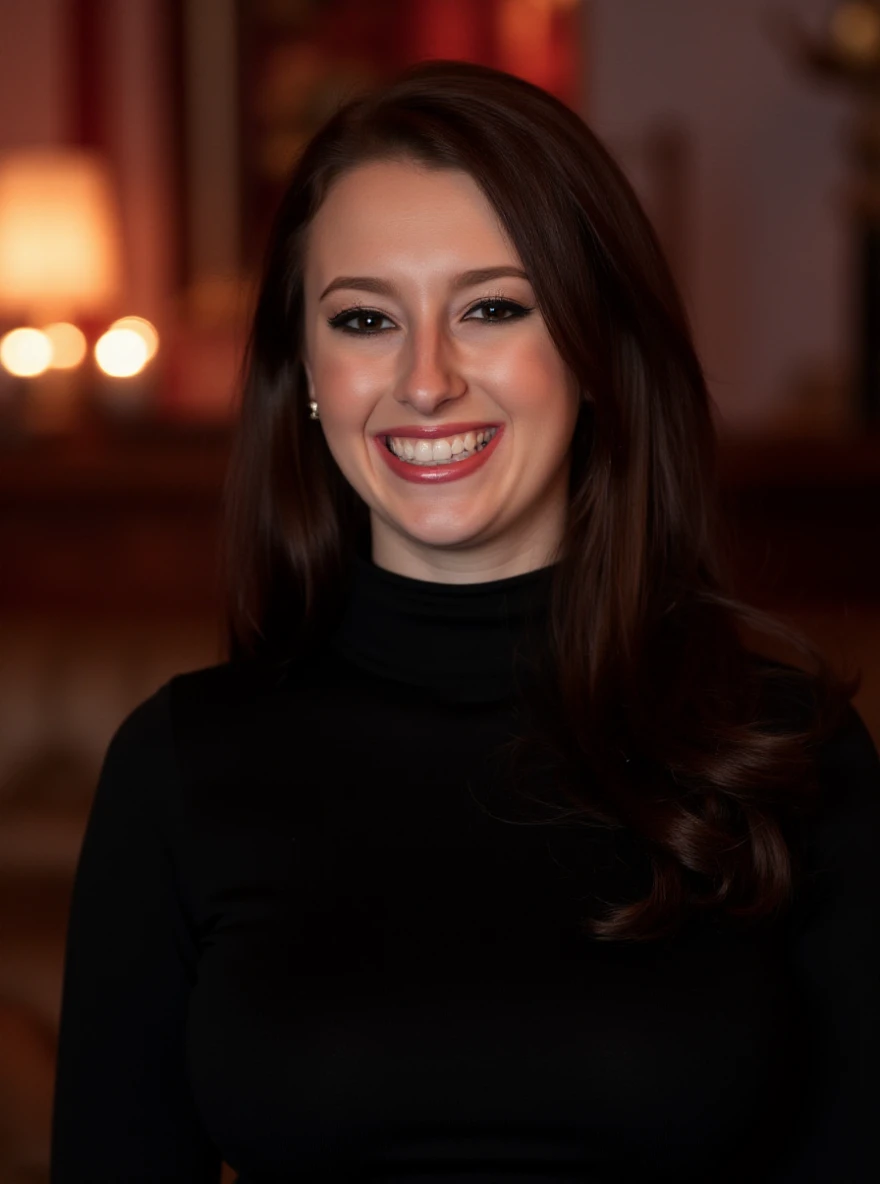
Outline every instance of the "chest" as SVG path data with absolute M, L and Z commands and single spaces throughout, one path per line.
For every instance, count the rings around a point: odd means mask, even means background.
M 748 1138 L 763 1139 L 764 1118 L 795 1085 L 799 1037 L 782 957 L 770 944 L 706 932 L 659 945 L 628 947 L 598 943 L 579 929 L 583 906 L 611 891 L 637 890 L 644 868 L 622 856 L 611 836 L 586 838 L 571 830 L 507 825 L 486 817 L 464 785 L 456 785 L 444 809 L 393 812 L 384 801 L 370 809 L 337 799 L 334 810 L 352 809 L 345 826 L 329 808 L 279 809 L 273 820 L 223 833 L 216 858 L 216 881 L 201 899 L 200 954 L 187 1034 L 190 1071 L 199 1107 L 229 1161 L 268 1172 L 337 1162 L 344 1155 L 437 1159 L 588 1157 L 594 1170 L 651 1169 L 657 1179 L 688 1179 L 712 1171 Z

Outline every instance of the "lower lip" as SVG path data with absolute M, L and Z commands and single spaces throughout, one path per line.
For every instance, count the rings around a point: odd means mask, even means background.
M 412 464 L 401 460 L 388 449 L 381 435 L 373 438 L 381 454 L 391 471 L 405 480 L 415 483 L 436 484 L 459 480 L 470 475 L 483 466 L 491 456 L 503 433 L 503 428 L 499 426 L 495 434 L 486 447 L 464 461 L 438 464 L 433 466 Z

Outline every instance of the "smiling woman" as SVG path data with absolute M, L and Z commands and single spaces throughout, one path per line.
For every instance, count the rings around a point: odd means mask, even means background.
M 224 664 L 175 677 L 124 721 L 108 751 L 85 840 L 71 913 L 54 1117 L 53 1180 L 216 1180 L 222 1158 L 249 1184 L 283 1180 L 701 1182 L 874 1181 L 880 1019 L 880 760 L 851 699 L 859 680 L 841 680 L 810 644 L 733 597 L 727 573 L 709 399 L 676 291 L 648 221 L 619 169 L 580 119 L 548 94 L 518 78 L 466 63 L 430 62 L 343 106 L 311 140 L 295 168 L 277 217 L 254 320 L 228 499 L 230 652 Z M 787 637 L 816 669 L 782 666 L 746 648 L 744 626 Z
M 426 168 L 412 161 L 390 160 L 364 164 L 338 179 L 310 225 L 305 254 L 303 363 L 312 396 L 318 404 L 326 442 L 345 478 L 370 510 L 372 557 L 380 567 L 416 578 L 459 583 L 517 575 L 550 563 L 563 531 L 567 503 L 571 442 L 580 405 L 577 383 L 559 355 L 516 250 L 496 213 L 473 178 L 461 170 Z M 374 305 L 362 304 L 365 292 L 373 296 Z

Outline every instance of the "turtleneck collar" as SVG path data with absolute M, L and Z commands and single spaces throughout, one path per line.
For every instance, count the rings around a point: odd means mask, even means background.
M 340 622 L 331 639 L 331 646 L 347 660 L 377 676 L 431 691 L 445 700 L 466 703 L 501 701 L 516 694 L 519 657 L 533 632 L 539 637 L 546 626 L 553 565 L 510 577 L 475 584 L 448 584 L 407 577 L 383 569 L 361 555 L 354 555 L 349 596 Z

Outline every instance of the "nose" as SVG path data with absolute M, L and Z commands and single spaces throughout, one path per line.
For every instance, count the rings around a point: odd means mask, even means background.
M 400 356 L 400 371 L 396 395 L 399 402 L 407 404 L 425 415 L 431 415 L 447 402 L 459 398 L 468 388 L 457 361 L 454 344 L 442 327 L 434 325 L 422 325 L 409 334 Z

